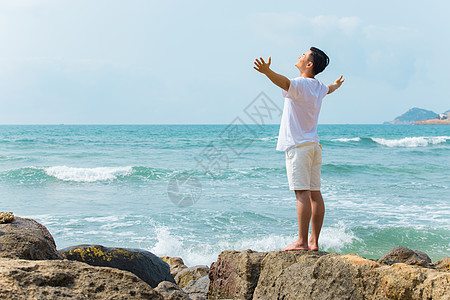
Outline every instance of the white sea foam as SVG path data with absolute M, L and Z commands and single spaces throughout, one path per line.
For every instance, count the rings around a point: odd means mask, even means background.
M 94 222 L 107 223 L 116 222 L 120 219 L 119 218 L 118 216 L 106 216 L 104 217 L 90 217 L 84 218 L 85 221 L 90 222 Z
M 344 138 L 332 139 L 332 141 L 345 142 L 350 142 L 355 141 L 357 142 L 361 140 L 361 138 L 360 137 L 356 137 L 354 138 Z
M 157 237 L 157 241 L 155 245 L 150 251 L 157 255 L 178 256 L 185 257 L 181 256 L 186 252 L 183 246 L 182 238 L 170 233 L 169 229 L 164 226 L 155 228 Z
M 319 238 L 319 244 L 322 250 L 327 251 L 333 250 L 339 252 L 343 247 L 352 243 L 356 240 L 359 240 L 351 230 L 346 227 L 344 223 L 341 220 L 337 225 L 330 227 L 324 227 Z
M 53 167 L 49 167 L 44 169 L 46 173 L 50 176 L 52 176 L 64 181 L 88 182 L 103 181 L 113 180 L 120 176 L 128 175 L 132 170 L 132 166 L 122 167 L 107 167 L 85 168 L 80 168 L 64 166 L 55 166 Z
M 208 265 L 217 260 L 218 255 L 225 250 L 234 250 L 241 251 L 246 249 L 250 249 L 263 252 L 268 251 L 277 251 L 282 249 L 297 238 L 293 235 L 269 235 L 262 237 L 260 236 L 251 238 L 249 237 L 239 239 L 233 241 L 224 236 L 215 243 L 196 243 L 192 246 L 187 246 L 187 241 L 182 237 L 172 233 L 168 227 L 156 227 L 157 241 L 153 247 L 146 247 L 150 251 L 159 256 L 175 256 L 182 257 L 187 266 L 200 265 Z M 359 239 L 341 222 L 335 226 L 324 228 L 320 237 L 319 243 L 322 250 L 329 251 L 339 251 L 347 245 Z
M 382 145 L 389 147 L 406 147 L 410 148 L 415 147 L 424 147 L 429 145 L 433 145 L 437 144 L 444 143 L 448 140 L 450 140 L 450 136 L 446 136 L 428 137 L 422 136 L 424 137 L 408 137 L 400 139 L 392 139 L 394 140 L 379 138 L 370 138 L 375 142 Z
M 276 141 L 278 138 L 278 136 L 273 136 L 275 137 L 267 137 L 259 138 L 261 137 L 256 138 L 252 138 L 252 140 L 268 141 Z

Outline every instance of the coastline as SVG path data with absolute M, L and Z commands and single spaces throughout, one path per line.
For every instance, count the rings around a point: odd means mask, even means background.
M 417 121 L 412 124 L 416 125 L 450 125 L 450 120 L 448 119 L 441 120 L 439 119 L 431 119 L 427 120 Z
M 356 254 L 343 255 L 319 251 L 283 251 L 257 252 L 252 250 L 234 251 L 226 250 L 221 252 L 216 261 L 209 266 L 186 266 L 180 257 L 158 257 L 146 250 L 109 247 L 98 245 L 80 245 L 58 250 L 51 234 L 45 226 L 33 220 L 17 217 L 10 213 L 1 212 L 0 217 L 0 294 L 3 299 L 41 299 L 70 298 L 80 294 L 91 299 L 174 299 L 195 300 L 218 299 L 401 299 L 446 299 L 450 291 L 450 258 L 446 257 L 433 263 L 426 253 L 400 246 L 393 249 L 377 260 L 370 260 Z

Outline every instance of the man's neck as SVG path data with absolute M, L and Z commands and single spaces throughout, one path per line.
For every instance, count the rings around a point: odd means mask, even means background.
M 309 78 L 315 78 L 315 75 L 310 72 L 300 72 L 300 77 Z

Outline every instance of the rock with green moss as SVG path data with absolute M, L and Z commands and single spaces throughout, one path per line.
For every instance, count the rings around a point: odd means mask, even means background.
M 170 272 L 170 268 L 168 264 L 158 257 L 150 252 L 139 249 L 133 249 L 106 247 L 99 245 L 78 245 L 59 250 L 59 253 L 65 258 L 69 260 L 81 261 L 93 266 L 111 267 L 131 272 L 140 278 L 154 288 L 162 281 L 167 281 L 175 283 L 173 276 Z

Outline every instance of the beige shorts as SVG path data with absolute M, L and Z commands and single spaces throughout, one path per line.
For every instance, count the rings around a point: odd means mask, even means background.
M 317 143 L 312 142 L 293 147 L 286 151 L 286 167 L 289 186 L 290 190 L 302 190 L 319 191 L 321 186 L 321 175 L 322 153 L 322 146 Z

